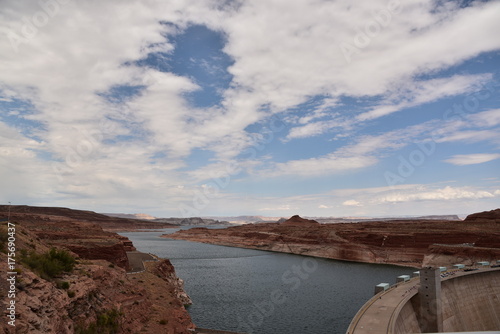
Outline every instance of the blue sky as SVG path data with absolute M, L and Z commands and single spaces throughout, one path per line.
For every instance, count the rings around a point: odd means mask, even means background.
M 6 203 L 71 207 L 102 212 L 147 213 L 158 216 L 261 215 L 271 217 L 299 215 L 312 216 L 362 216 L 466 214 L 500 207 L 500 1 L 483 1 L 343 1 L 189 1 L 77 1 L 47 0 L 43 1 L 7 1 L 0 10 L 0 202 Z

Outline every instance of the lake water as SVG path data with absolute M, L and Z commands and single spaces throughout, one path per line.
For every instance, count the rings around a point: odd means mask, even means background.
M 315 258 L 295 255 L 204 244 L 178 240 L 159 238 L 161 234 L 174 232 L 179 229 L 166 229 L 161 232 L 134 232 L 120 233 L 130 239 L 139 251 L 152 253 L 164 258 L 169 258 L 176 269 L 177 275 L 185 281 L 185 289 L 194 303 L 188 309 L 194 323 L 199 327 L 259 334 L 344 334 L 351 320 L 362 305 L 373 296 L 374 286 L 381 282 L 396 283 L 396 276 L 413 273 L 414 269 L 387 265 L 366 264 Z

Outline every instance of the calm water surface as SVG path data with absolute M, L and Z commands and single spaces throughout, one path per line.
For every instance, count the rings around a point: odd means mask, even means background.
M 179 229 L 166 229 L 161 232 L 129 232 L 120 234 L 129 237 L 139 251 L 152 253 L 171 260 L 179 277 L 185 281 L 185 289 L 193 301 L 193 305 L 188 309 L 195 324 L 200 327 L 259 334 L 344 334 L 351 320 L 358 310 L 373 294 L 374 286 L 380 282 L 395 283 L 397 276 L 412 273 L 415 269 L 384 265 L 365 264 L 314 258 L 302 256 L 204 244 L 163 238 L 158 237 L 164 233 L 173 233 Z

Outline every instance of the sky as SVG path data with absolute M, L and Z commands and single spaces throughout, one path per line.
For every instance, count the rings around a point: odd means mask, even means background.
M 104 212 L 146 213 L 160 217 L 255 215 L 272 217 L 307 216 L 374 216 L 464 214 L 500 208 L 500 1 L 360 0 L 271 0 L 261 1 L 235 0 L 107 1 L 51 0 L 29 1 L 3 0 L 0 9 L 0 203 L 66 207 Z

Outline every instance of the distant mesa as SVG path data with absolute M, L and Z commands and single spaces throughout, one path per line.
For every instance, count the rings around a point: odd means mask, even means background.
M 486 222 L 491 223 L 499 223 L 500 225 L 500 208 L 494 210 L 481 212 L 468 215 L 464 221 L 464 222 L 477 223 L 479 222 L 484 223 Z
M 148 214 L 141 213 L 135 214 L 113 213 L 103 213 L 101 214 L 106 215 L 112 217 L 123 218 L 130 219 L 149 220 L 153 220 L 157 218 Z
M 202 218 L 198 217 L 193 217 L 191 218 L 186 218 L 182 220 L 181 219 L 180 225 L 184 225 L 182 226 L 189 225 L 208 225 Z
M 298 215 L 293 216 L 287 220 L 283 221 L 280 218 L 280 221 L 279 221 L 281 225 L 292 226 L 305 226 L 320 225 L 320 223 L 314 220 L 306 219 L 302 218 Z

